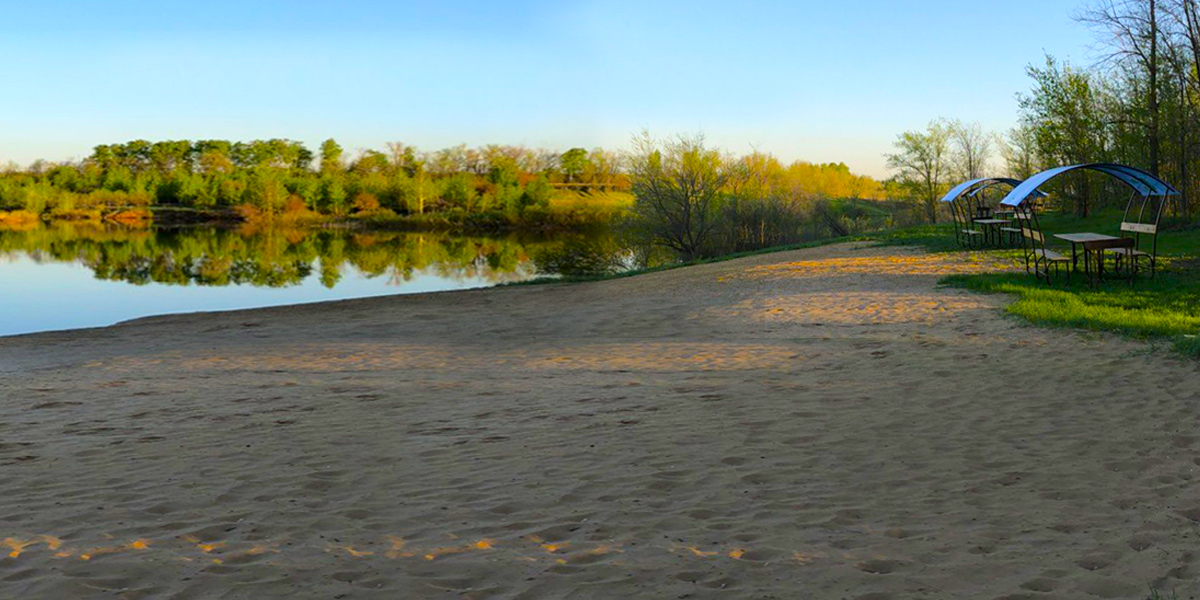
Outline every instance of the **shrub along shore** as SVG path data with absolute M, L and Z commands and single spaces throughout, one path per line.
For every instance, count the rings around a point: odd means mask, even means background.
M 562 152 L 498 145 L 470 148 L 463 145 L 427 152 L 402 143 L 388 143 L 386 151 L 364 150 L 351 159 L 333 139 L 326 140 L 315 154 L 297 141 L 278 139 L 235 142 L 221 140 L 135 141 L 97 146 L 86 159 L 58 164 L 38 161 L 27 167 L 0 169 L 0 226 L 25 226 L 38 220 L 96 220 L 130 225 L 253 222 L 324 225 L 334 224 L 397 230 L 448 230 L 474 234 L 512 232 L 554 232 L 620 224 L 641 240 L 687 259 L 855 233 L 904 224 L 913 215 L 896 186 L 853 173 L 843 164 L 783 163 L 769 154 L 757 152 L 741 156 L 706 147 L 701 136 L 659 142 L 642 135 L 628 152 L 575 148 Z

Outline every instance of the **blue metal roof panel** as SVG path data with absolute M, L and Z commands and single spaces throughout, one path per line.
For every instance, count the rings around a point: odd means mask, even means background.
M 1097 165 L 1090 168 L 1117 178 L 1143 196 L 1150 195 L 1160 195 L 1156 187 L 1152 187 L 1151 183 L 1144 180 L 1136 174 L 1112 165 Z
M 1028 178 L 1012 190 L 1002 199 L 1001 204 L 1012 206 L 1018 206 L 1027 198 L 1035 192 L 1040 186 L 1054 177 L 1064 172 L 1078 167 L 1076 166 L 1067 166 L 1054 168 L 1038 173 Z
M 1008 185 L 1011 187 L 1015 187 L 1020 184 L 1020 180 L 1009 178 L 1001 178 L 992 178 L 988 180 L 983 184 L 976 187 L 967 193 L 966 195 L 975 196 L 992 187 L 999 185 Z
M 1118 179 L 1144 196 L 1151 195 L 1167 196 L 1180 194 L 1177 190 L 1162 180 L 1142 170 L 1125 165 L 1102 163 L 1092 163 L 1059 167 L 1053 168 L 1031 176 L 1011 191 L 1000 203 L 1011 206 L 1019 206 L 1042 185 L 1060 174 L 1077 169 L 1089 169 L 1104 173 Z
M 972 187 L 982 182 L 986 181 L 986 179 L 975 179 L 971 180 L 965 181 L 952 188 L 939 202 L 953 202 Z
M 939 202 L 953 202 L 965 194 L 974 195 L 978 193 L 982 190 L 997 184 L 1006 184 L 1014 186 L 1020 183 L 1019 180 L 1009 178 L 998 177 L 982 178 L 965 181 L 952 188 Z
M 1140 181 L 1148 187 L 1153 195 L 1158 195 L 1162 196 L 1179 194 L 1178 190 L 1166 182 L 1145 171 L 1125 165 L 1117 165 L 1104 165 L 1105 168 L 1115 169 L 1119 170 Z

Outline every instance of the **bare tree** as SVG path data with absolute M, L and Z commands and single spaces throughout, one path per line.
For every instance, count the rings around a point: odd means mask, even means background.
M 979 123 L 965 124 L 958 120 L 954 120 L 948 126 L 948 130 L 955 154 L 955 162 L 961 176 L 965 179 L 976 179 L 984 176 L 991 154 L 993 141 L 991 135 L 984 132 Z
M 1200 61 L 1200 4 L 1195 0 L 1164 0 L 1164 9 L 1169 17 L 1164 38 L 1168 60 L 1177 82 L 1178 103 L 1181 114 L 1178 122 L 1174 124 L 1179 180 L 1182 184 L 1182 195 L 1176 209 L 1181 209 L 1184 214 L 1191 214 L 1194 190 L 1190 178 L 1190 168 L 1193 164 L 1198 145 L 1194 133 L 1199 126 L 1198 117 L 1200 112 L 1200 73 L 1196 72 Z
M 560 153 L 555 151 L 538 148 L 540 149 L 535 150 L 532 158 L 533 166 L 531 172 L 540 173 L 549 173 L 560 169 Z
M 1006 164 L 1007 176 L 1023 180 L 1032 175 L 1037 167 L 1037 142 L 1034 131 L 1024 123 L 1011 129 L 1000 141 L 1000 150 Z
M 1174 30 L 1167 33 L 1182 38 L 1182 45 L 1186 46 L 1191 56 L 1192 65 L 1200 64 L 1200 7 L 1197 0 L 1165 0 L 1163 9 L 1171 18 L 1175 26 Z M 1197 83 L 1197 75 L 1193 70 L 1189 78 L 1194 87 Z
M 731 175 L 730 161 L 717 150 L 707 148 L 703 136 L 681 137 L 661 143 L 644 133 L 633 140 L 633 150 L 628 161 L 635 202 L 633 208 L 635 223 L 656 242 L 677 252 L 687 261 L 702 254 L 717 226 L 717 213 L 724 195 L 724 189 Z
M 1149 169 L 1155 175 L 1159 175 L 1161 141 L 1160 137 L 1161 119 L 1159 103 L 1160 83 L 1160 40 L 1159 11 L 1158 0 L 1099 0 L 1077 18 L 1100 32 L 1111 35 L 1114 50 L 1105 57 L 1105 61 L 1113 61 L 1132 69 L 1143 71 L 1147 77 L 1146 98 L 1147 118 L 1145 122 L 1137 123 L 1146 129 Z

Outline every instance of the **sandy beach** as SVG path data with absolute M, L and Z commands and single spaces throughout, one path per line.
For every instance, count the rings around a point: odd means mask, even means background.
M 1200 592 L 1200 370 L 1195 362 L 1114 336 L 1037 328 L 1003 315 L 1006 298 L 937 287 L 940 275 L 998 268 L 988 260 L 844 243 L 588 284 L 522 286 L 223 313 L 157 317 L 100 329 L 0 338 L 0 598 L 328 598 L 790 598 L 902 599 L 1143 598 L 1151 585 Z

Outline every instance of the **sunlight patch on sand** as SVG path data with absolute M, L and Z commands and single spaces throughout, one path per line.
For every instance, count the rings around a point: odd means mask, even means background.
M 747 300 L 726 308 L 710 309 L 704 313 L 706 317 L 727 317 L 748 318 L 755 321 L 773 323 L 860 325 L 860 324 L 933 323 L 949 315 L 970 310 L 988 309 L 992 307 L 984 297 L 954 296 L 939 294 L 912 294 L 881 292 L 839 292 L 802 294 Z
M 452 353 L 443 346 L 407 346 L 353 344 L 337 349 L 327 346 L 310 346 L 249 350 L 239 354 L 227 353 L 220 356 L 174 356 L 149 359 L 138 357 L 123 357 L 112 359 L 105 364 L 108 371 L 125 373 L 147 370 L 226 371 L 328 373 L 402 369 L 407 370 L 427 369 L 440 371 L 481 369 L 504 365 L 514 368 L 543 371 L 620 371 L 643 372 L 679 371 L 726 371 L 783 367 L 802 357 L 789 348 L 770 344 L 656 342 L 601 343 L 578 342 L 556 350 L 518 349 L 472 353 L 468 347 Z
M 771 279 L 805 277 L 826 277 L 856 274 L 879 275 L 942 275 L 1006 271 L 1015 269 L 1013 261 L 982 254 L 940 253 L 936 254 L 905 254 L 886 256 L 843 257 L 778 263 L 751 267 L 737 276 L 754 279 Z
M 622 344 L 595 344 L 573 347 L 571 353 L 554 356 L 533 356 L 525 363 L 525 368 L 540 370 L 572 370 L 649 372 L 668 371 L 733 371 L 784 367 L 807 357 L 795 353 L 794 349 L 767 344 L 713 343 L 626 343 Z
M 358 540 L 357 544 L 341 543 L 324 546 L 323 552 L 357 560 L 396 560 L 437 561 L 447 557 L 485 553 L 493 557 L 488 559 L 551 564 L 592 564 L 609 556 L 624 554 L 623 544 L 612 540 L 592 542 L 548 541 L 534 534 L 507 542 L 486 538 L 456 545 L 411 549 L 408 541 L 396 536 L 387 536 L 382 540 Z M 53 558 L 91 561 L 104 556 L 129 553 L 143 555 L 148 560 L 168 560 L 222 564 L 235 559 L 247 560 L 267 554 L 277 555 L 278 561 L 271 563 L 284 568 L 298 557 L 289 558 L 289 554 L 307 555 L 313 548 L 290 544 L 284 549 L 276 543 L 259 542 L 240 544 L 221 541 L 201 543 L 194 536 L 186 535 L 160 542 L 140 537 L 128 542 L 95 547 L 65 548 L 61 540 L 53 536 L 33 536 L 27 539 L 7 538 L 2 543 L 12 550 L 8 559 L 22 559 L 31 553 L 50 552 Z M 779 554 L 775 550 L 757 551 L 746 547 L 717 545 L 705 550 L 693 543 L 674 543 L 664 546 L 642 546 L 636 549 L 643 556 L 665 553 L 694 560 L 725 560 L 761 562 Z M 794 551 L 791 556 L 796 563 L 805 564 L 826 555 L 820 553 Z M 373 549 L 381 546 L 389 549 L 379 551 Z

